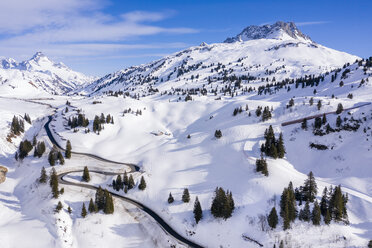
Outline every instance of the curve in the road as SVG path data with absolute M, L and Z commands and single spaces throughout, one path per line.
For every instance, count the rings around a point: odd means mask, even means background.
M 125 201 L 135 206 L 149 215 L 157 222 L 164 231 L 177 240 L 182 244 L 192 247 L 199 248 L 203 248 L 203 247 L 185 238 L 174 230 L 171 226 L 166 223 L 159 215 L 148 207 L 141 203 L 137 201 L 121 195 L 115 192 L 111 192 L 112 195 L 117 198 Z M 83 172 L 83 170 L 75 170 L 73 171 L 63 172 L 58 174 L 58 179 L 61 184 L 80 187 L 95 190 L 99 188 L 92 185 L 87 184 L 70 182 L 65 180 L 63 177 L 71 173 L 79 172 Z M 111 161 L 92 154 L 72 152 L 72 154 L 84 155 L 97 160 L 105 162 L 125 165 L 130 167 L 132 172 L 139 171 L 139 167 L 137 165 L 126 163 Z M 60 146 L 53 136 L 51 131 L 49 125 L 53 118 L 50 115 L 48 122 L 44 125 L 47 135 L 52 143 L 62 150 L 66 150 Z M 91 170 L 91 172 L 97 173 L 105 175 L 118 175 L 122 173 L 120 173 L 101 171 L 95 170 Z

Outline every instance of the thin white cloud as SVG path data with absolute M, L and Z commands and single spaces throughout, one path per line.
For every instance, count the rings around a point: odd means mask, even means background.
M 309 22 L 296 22 L 295 24 L 300 27 L 301 26 L 317 25 L 326 24 L 330 22 L 326 21 L 311 21 Z
M 115 16 L 106 13 L 103 8 L 108 0 L 13 0 L 0 2 L 0 55 L 25 59 L 35 52 L 41 50 L 51 57 L 68 56 L 112 56 L 119 52 L 137 49 L 164 49 L 184 47 L 182 43 L 154 44 L 123 44 L 127 41 L 147 36 L 163 34 L 182 34 L 199 32 L 195 29 L 184 27 L 163 27 L 154 23 L 168 18 L 175 13 L 171 11 L 163 12 L 154 12 L 136 11 L 125 13 Z

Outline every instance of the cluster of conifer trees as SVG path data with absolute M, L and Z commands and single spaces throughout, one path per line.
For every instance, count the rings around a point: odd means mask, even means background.
M 54 168 L 53 168 L 51 172 L 49 180 L 49 184 L 51 188 L 53 198 L 58 198 L 61 193 L 62 195 L 64 191 L 63 187 L 61 190 L 59 190 L 58 177 L 56 172 Z M 44 167 L 42 167 L 41 172 L 41 174 L 38 181 L 39 181 L 39 183 L 45 184 L 48 180 L 48 176 Z
M 24 120 L 30 124 L 31 124 L 31 120 L 30 116 L 26 113 L 24 115 Z
M 114 207 L 112 195 L 109 193 L 107 189 L 104 190 L 100 187 L 99 187 L 96 192 L 94 205 L 92 204 L 93 202 L 93 200 L 91 199 L 88 210 L 91 212 L 95 212 L 101 210 L 106 214 L 110 214 L 114 213 Z
M 263 175 L 268 176 L 269 174 L 268 170 L 267 163 L 266 159 L 264 158 L 262 153 L 261 152 L 261 156 L 260 158 L 256 160 L 256 170 L 257 172 L 261 172 Z
M 213 201 L 212 200 L 211 211 L 212 215 L 217 218 L 222 218 L 226 219 L 231 217 L 233 212 L 235 208 L 234 200 L 233 199 L 232 194 L 229 190 L 225 191 L 222 187 L 217 187 L 215 190 L 215 195 Z
M 58 177 L 56 172 L 54 168 L 52 168 L 52 171 L 50 177 L 49 183 L 52 191 L 52 195 L 54 198 L 58 198 L 60 194 L 63 194 L 64 190 L 64 188 L 63 187 L 60 191 L 59 188 Z M 41 176 L 40 177 L 39 182 L 44 183 L 46 178 L 47 178 L 44 167 L 43 167 L 41 172 Z
M 80 126 L 83 127 L 87 127 L 89 124 L 89 119 L 84 117 L 86 115 L 79 113 L 77 117 L 76 116 L 70 117 L 68 121 L 68 125 L 72 128 L 75 128 Z
M 39 158 L 43 155 L 46 150 L 46 147 L 44 142 L 42 140 L 41 142 L 37 142 L 36 146 L 35 144 L 34 153 L 34 157 L 38 157 Z
M 17 136 L 18 135 L 19 135 L 24 132 L 24 121 L 22 119 L 15 116 L 14 116 L 12 120 L 11 127 L 11 133 Z
M 243 112 L 243 108 L 241 106 L 239 107 L 234 108 L 233 115 L 233 116 L 237 116 L 235 115 L 239 114 Z M 246 104 L 245 107 L 245 111 L 248 111 L 249 109 L 248 104 Z
M 120 176 L 122 175 L 117 175 L 117 176 L 116 180 L 113 180 L 112 184 L 113 188 L 117 191 L 124 190 L 125 193 L 129 192 L 127 191 L 134 188 L 135 184 L 132 174 L 128 175 L 130 176 L 128 177 L 126 170 L 123 177 Z
M 105 214 L 113 214 L 114 212 L 114 207 L 113 198 L 111 194 L 109 193 L 107 189 L 103 190 L 100 186 L 96 192 L 95 196 L 95 200 L 94 203 L 92 198 L 91 197 L 88 207 L 88 211 L 91 213 L 95 213 L 101 211 L 102 209 Z M 85 203 L 83 203 L 82 208 L 81 215 L 84 219 L 88 213 L 85 206 Z
M 115 189 L 117 191 L 124 190 L 125 193 L 129 192 L 127 191 L 134 188 L 135 187 L 135 183 L 132 174 L 129 175 L 129 178 L 128 176 L 126 171 L 125 170 L 123 177 L 120 175 L 117 176 L 116 180 L 113 180 L 112 185 L 114 190 Z M 140 190 L 145 190 L 147 186 L 146 182 L 143 176 L 142 175 L 138 187 Z
M 277 141 L 272 127 L 271 124 L 268 129 L 266 129 L 264 134 L 265 142 L 265 143 L 261 145 L 261 152 L 268 156 L 269 156 L 275 159 L 278 158 L 283 158 L 286 152 L 285 149 L 283 137 L 282 133 L 280 133 L 279 138 Z
M 261 107 L 263 106 L 258 106 L 255 112 L 257 117 L 260 117 L 260 115 L 263 122 L 268 120 L 272 118 L 272 109 L 271 109 L 267 106 L 263 108 Z
M 48 157 L 48 161 L 51 166 L 54 166 L 58 160 L 60 165 L 63 165 L 65 162 L 64 158 L 60 150 L 54 145 L 52 149 L 50 151 Z
M 26 140 L 20 142 L 19 148 L 18 151 L 18 159 L 19 157 L 22 161 L 24 159 L 33 148 L 33 146 L 31 142 L 26 139 Z
M 234 201 L 232 195 L 231 191 L 226 191 L 221 187 L 217 187 L 215 191 L 215 195 L 211 207 L 211 212 L 214 217 L 218 218 L 222 218 L 226 219 L 231 217 L 235 207 Z M 199 200 L 197 196 L 196 196 L 193 210 L 194 218 L 197 224 L 203 217 L 203 213 L 201 205 Z M 182 202 L 186 203 L 190 202 L 190 194 L 188 188 L 185 188 L 182 195 Z M 174 198 L 171 193 L 169 193 L 168 202 L 170 204 L 174 203 Z
M 135 116 L 142 115 L 142 110 L 140 109 L 138 109 L 135 111 L 130 108 L 126 109 L 124 109 L 123 112 L 123 116 L 126 114 L 131 113 L 137 115 Z
M 295 221 L 297 217 L 300 221 L 311 222 L 315 225 L 321 225 L 322 216 L 325 224 L 330 224 L 332 219 L 337 222 L 341 221 L 348 223 L 347 211 L 346 204 L 348 200 L 348 196 L 342 193 L 341 186 L 337 186 L 333 190 L 331 186 L 329 190 L 325 187 L 320 205 L 316 199 L 317 191 L 317 185 L 312 172 L 310 172 L 307 179 L 305 180 L 304 185 L 298 188 L 294 189 L 293 188 L 292 182 L 290 182 L 287 188 L 284 188 L 280 202 L 280 215 L 283 221 L 283 229 L 285 230 L 290 228 L 291 223 Z M 270 212 L 267 218 L 269 226 L 274 229 L 277 225 L 279 220 L 275 207 L 273 207 Z M 298 211 L 297 207 L 302 205 L 305 200 L 305 206 Z M 312 211 L 310 204 L 313 205 Z
M 93 131 L 99 133 L 103 128 L 103 126 L 106 122 L 107 124 L 109 123 L 114 124 L 114 120 L 112 116 L 109 113 L 105 118 L 105 116 L 102 112 L 100 116 L 96 115 L 94 118 L 93 125 Z

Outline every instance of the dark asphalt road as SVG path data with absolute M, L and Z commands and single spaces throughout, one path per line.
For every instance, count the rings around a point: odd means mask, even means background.
M 115 192 L 111 192 L 112 195 L 118 199 L 125 201 L 132 204 L 152 217 L 161 227 L 164 231 L 177 240 L 182 244 L 186 245 L 190 247 L 201 248 L 203 247 L 185 238 L 177 232 L 170 226 L 156 213 L 148 207 L 141 203 L 137 201 L 121 195 Z M 76 170 L 72 171 L 64 172 L 58 174 L 58 179 L 60 184 L 81 187 L 93 190 L 96 190 L 98 187 L 91 185 L 66 181 L 63 177 L 70 173 L 77 172 L 83 172 L 83 170 Z M 126 163 L 111 161 L 92 154 L 73 152 L 71 153 L 74 154 L 83 155 L 100 161 L 117 164 L 120 164 L 128 166 L 131 168 L 131 172 L 139 171 L 140 168 L 137 165 Z M 51 142 L 55 145 L 60 149 L 64 151 L 65 149 L 60 146 L 53 136 L 51 130 L 49 129 L 49 125 L 52 120 L 52 116 L 49 116 L 49 120 L 44 127 Z M 108 172 L 104 171 L 90 170 L 91 172 L 98 173 L 106 175 L 113 175 L 124 174 L 120 173 Z

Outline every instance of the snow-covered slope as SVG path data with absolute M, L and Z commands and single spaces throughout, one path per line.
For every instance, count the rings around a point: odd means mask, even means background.
M 93 81 L 93 78 L 86 76 L 81 73 L 72 70 L 62 63 L 55 63 L 39 51 L 30 59 L 19 63 L 13 59 L 9 58 L 0 60 L 0 90 L 2 95 L 18 95 L 25 96 L 46 94 L 44 93 L 53 94 L 65 94 L 76 88 Z
M 233 88 L 237 77 L 244 77 L 241 82 L 242 86 L 254 87 L 256 82 L 264 82 L 280 81 L 287 78 L 294 78 L 306 75 L 317 75 L 355 61 L 358 57 L 342 52 L 337 51 L 312 42 L 310 38 L 301 33 L 293 23 L 279 22 L 273 25 L 257 26 L 249 26 L 234 38 L 230 38 L 224 43 L 218 43 L 209 45 L 205 43 L 182 51 L 145 65 L 135 66 L 107 75 L 79 91 L 89 94 L 98 94 L 110 91 L 128 91 L 132 94 L 147 95 L 158 91 L 164 93 L 173 93 L 177 90 L 203 89 L 212 82 L 218 83 L 213 87 L 219 92 L 221 88 L 228 87 Z
M 169 95 L 141 97 L 139 101 L 130 98 L 101 96 L 71 102 L 75 107 L 64 113 L 65 106 L 61 107 L 53 124 L 62 144 L 67 139 L 73 141 L 75 151 L 92 153 L 119 161 L 127 161 L 139 164 L 144 172 L 148 188 L 144 192 L 136 189 L 125 195 L 145 203 L 156 211 L 175 228 L 192 240 L 206 247 L 259 247 L 242 237 L 247 236 L 262 243 L 266 247 L 279 246 L 279 241 L 284 240 L 286 247 L 365 247 L 370 238 L 372 218 L 372 172 L 370 166 L 372 145 L 371 141 L 372 105 L 340 113 L 342 120 L 358 120 L 360 126 L 356 131 L 342 130 L 321 136 L 313 134 L 313 120 L 308 120 L 308 130 L 303 130 L 300 123 L 283 127 L 284 122 L 336 110 L 339 103 L 348 108 L 372 101 L 372 69 L 362 61 L 323 75 L 324 79 L 317 84 L 306 84 L 291 82 L 281 88 L 260 94 L 253 92 L 232 97 L 228 96 L 216 101 L 214 96 L 194 95 L 192 101 L 178 101 L 178 95 Z M 274 205 L 279 212 L 280 195 L 291 180 L 295 188 L 301 186 L 310 170 L 314 172 L 318 186 L 317 198 L 319 202 L 324 188 L 341 184 L 343 191 L 349 194 L 347 206 L 350 225 L 333 222 L 328 226 L 323 221 L 319 227 L 297 219 L 290 230 L 283 230 L 281 217 L 278 228 L 272 230 L 260 222 L 260 216 L 266 216 Z M 269 177 L 255 172 L 255 162 L 260 156 L 260 147 L 264 139 L 264 133 L 271 124 L 277 136 L 282 131 L 287 153 L 284 159 L 267 158 Z M 115 120 L 115 125 L 108 124 L 99 134 L 66 128 L 68 117 L 77 115 L 77 108 L 91 120 L 100 113 L 111 114 Z M 210 211 L 214 190 L 218 185 L 233 192 L 236 209 L 232 218 L 225 221 L 213 218 Z M 254 113 L 258 106 L 268 106 L 273 109 L 273 118 L 264 122 Z M 192 213 L 195 196 L 200 200 L 203 210 L 203 220 L 196 225 Z M 189 188 L 192 201 L 184 204 L 181 199 L 183 188 Z M 326 145 L 329 149 L 323 151 L 310 148 L 310 142 Z M 336 129 L 336 115 L 327 115 L 327 124 Z M 224 136 L 219 139 L 214 138 L 215 129 L 221 130 Z M 233 109 L 243 106 L 243 112 L 233 117 Z M 170 191 L 175 198 L 173 205 L 166 202 Z M 290 98 L 294 98 L 294 106 L 287 107 Z M 316 105 L 319 99 L 323 103 L 319 111 Z M 133 113 L 122 112 L 130 107 Z M 139 108 L 143 114 L 135 114 Z M 313 106 L 308 102 L 313 97 Z M 111 183 L 113 177 L 106 180 Z M 92 104 L 93 100 L 101 103 Z

